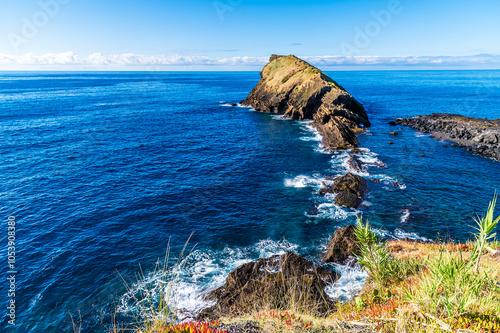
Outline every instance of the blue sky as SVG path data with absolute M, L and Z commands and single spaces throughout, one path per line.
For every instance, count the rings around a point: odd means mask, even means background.
M 166 70 L 201 69 L 258 70 L 270 53 L 295 54 L 325 66 L 353 68 L 421 67 L 466 68 L 500 68 L 500 2 L 491 0 L 440 0 L 349 0 L 312 1 L 252 0 L 188 0 L 182 1 L 160 0 L 23 0 L 1 0 L 0 5 L 0 69 L 142 69 L 153 66 Z

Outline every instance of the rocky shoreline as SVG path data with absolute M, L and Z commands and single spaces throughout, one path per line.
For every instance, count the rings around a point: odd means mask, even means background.
M 368 180 L 358 175 L 365 169 L 359 155 L 363 155 L 356 136 L 370 125 L 366 112 L 361 104 L 333 80 L 316 68 L 294 56 L 273 56 L 261 72 L 261 80 L 241 105 L 254 107 L 256 111 L 281 114 L 292 119 L 313 119 L 312 124 L 322 136 L 322 146 L 327 151 L 348 150 L 349 156 L 347 163 L 351 171 L 343 175 L 327 176 L 318 194 L 322 195 L 335 194 L 335 204 L 355 209 L 360 206 L 367 191 Z M 307 305 L 308 311 L 319 316 L 325 316 L 336 311 L 336 300 L 329 298 L 325 291 L 326 286 L 334 283 L 341 277 L 339 273 L 322 267 L 314 262 L 332 263 L 349 266 L 359 266 L 356 256 L 360 254 L 360 244 L 355 234 L 356 226 L 350 225 L 338 229 L 318 258 L 312 262 L 292 252 L 261 259 L 240 266 L 228 275 L 224 285 L 205 295 L 205 300 L 211 301 L 213 305 L 199 313 L 197 320 L 216 320 L 221 317 L 242 316 L 249 314 L 264 303 L 274 308 L 287 309 L 291 303 Z M 405 125 L 426 133 L 432 133 L 434 137 L 453 141 L 473 152 L 500 160 L 500 119 L 492 121 L 447 114 L 435 114 L 395 120 L 391 125 Z M 236 326 L 231 328 L 233 332 L 260 331 L 253 323 L 244 323 L 250 327 Z M 390 132 L 390 136 L 398 136 L 398 132 Z M 388 166 L 376 165 L 382 169 Z M 406 239 L 409 243 L 414 241 Z
M 338 150 L 350 149 L 349 165 L 355 172 L 361 172 L 363 165 L 356 155 L 362 155 L 357 138 L 358 134 L 371 125 L 365 110 L 361 104 L 333 80 L 316 68 L 294 56 L 283 56 L 273 55 L 260 74 L 261 80 L 244 101 L 240 105 L 253 107 L 256 111 L 282 114 L 286 117 L 299 120 L 312 119 L 312 124 L 322 136 L 322 145 L 325 150 L 331 152 Z M 341 277 L 337 272 L 324 268 L 290 252 L 242 265 L 229 274 L 224 285 L 205 295 L 205 300 L 213 302 L 213 306 L 205 309 L 198 315 L 197 320 L 214 320 L 223 316 L 248 314 L 262 303 L 271 304 L 277 308 L 286 308 L 283 295 L 296 295 L 300 298 L 287 300 L 296 304 L 304 303 L 309 311 L 324 315 L 335 311 L 335 300 L 330 300 L 325 291 L 327 285 L 332 284 Z M 322 187 L 320 195 L 335 194 L 335 204 L 351 208 L 358 208 L 367 190 L 367 180 L 351 172 L 341 176 L 327 176 Z M 358 242 L 353 233 L 354 225 L 337 230 L 320 258 L 323 262 L 352 265 L 357 262 L 355 256 L 358 249 Z
M 500 119 L 492 120 L 468 117 L 454 114 L 448 114 L 434 113 L 436 114 L 418 116 L 396 120 L 395 124 L 407 126 L 425 133 L 431 133 L 434 138 L 441 140 L 445 140 L 455 142 L 455 145 L 462 147 L 475 154 L 492 158 L 500 162 Z

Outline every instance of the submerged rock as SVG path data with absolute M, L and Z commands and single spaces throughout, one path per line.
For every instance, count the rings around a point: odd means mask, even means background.
M 362 165 L 360 160 L 355 156 L 351 155 L 348 161 L 348 164 L 351 169 L 357 172 L 361 172 L 362 168 Z
M 360 149 L 356 148 L 354 148 L 350 150 L 351 154 L 358 154 L 362 155 L 363 153 Z
M 355 255 L 359 253 L 360 243 L 354 233 L 356 227 L 350 224 L 349 226 L 343 227 L 337 230 L 333 235 L 331 240 L 330 240 L 321 256 L 321 261 L 326 262 L 331 262 L 344 265 L 354 265 L 356 262 Z
M 454 114 L 442 114 L 436 113 L 436 114 L 417 116 L 404 119 L 397 119 L 396 123 L 408 126 L 425 133 L 432 133 L 433 138 L 452 141 L 459 145 L 476 154 L 485 156 L 500 161 L 500 119 L 492 120 L 478 118 L 466 117 Z
M 289 252 L 282 255 L 276 255 L 266 259 L 260 259 L 254 262 L 245 264 L 237 268 L 229 274 L 224 285 L 206 295 L 206 299 L 216 301 L 215 305 L 202 311 L 197 318 L 199 320 L 219 318 L 220 316 L 249 314 L 257 309 L 266 307 L 277 308 L 286 308 L 292 304 L 305 306 L 310 311 L 320 313 L 327 313 L 335 309 L 334 303 L 329 299 L 324 290 L 327 285 L 335 282 L 339 277 L 338 273 L 320 267 L 293 253 Z
M 286 56 L 273 55 L 260 74 L 261 80 L 246 99 L 240 104 L 253 107 L 258 111 L 283 114 L 287 117 L 294 119 L 313 119 L 313 124 L 323 137 L 322 142 L 326 150 L 344 149 L 358 147 L 356 133 L 362 131 L 364 126 L 371 126 L 364 107 L 338 84 L 318 69 L 304 61 L 292 55 Z

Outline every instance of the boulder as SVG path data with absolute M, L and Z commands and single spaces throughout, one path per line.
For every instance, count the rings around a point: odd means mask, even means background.
M 397 136 L 400 134 L 397 132 L 390 132 L 389 135 L 393 136 Z
M 272 55 L 268 64 L 261 70 L 261 80 L 245 100 L 240 103 L 245 106 L 250 106 L 261 112 L 279 113 L 292 119 L 312 119 L 314 125 L 323 137 L 323 144 L 326 150 L 344 149 L 358 147 L 356 133 L 371 125 L 365 110 L 362 105 L 341 86 L 317 68 L 292 55 L 286 56 Z
M 350 208 L 357 208 L 361 204 L 362 200 L 361 198 L 352 192 L 348 191 L 344 191 L 339 194 L 339 195 L 335 197 L 335 204 L 339 205 L 340 206 L 344 206 Z
M 289 252 L 282 255 L 276 255 L 266 259 L 261 259 L 240 266 L 229 274 L 224 285 L 216 290 L 210 292 L 205 296 L 206 300 L 214 301 L 215 305 L 202 311 L 196 319 L 201 320 L 219 318 L 223 316 L 248 314 L 265 307 L 287 309 L 293 304 L 301 306 L 314 313 L 323 314 L 329 313 L 335 309 L 333 301 L 329 300 L 324 290 L 327 285 L 335 282 L 339 277 L 338 273 L 320 267 L 293 253 Z
M 327 245 L 321 256 L 321 261 L 326 262 L 331 262 L 343 265 L 352 265 L 356 262 L 355 255 L 359 254 L 360 243 L 354 233 L 356 227 L 352 225 L 340 228 L 333 234 L 332 238 Z
M 362 177 L 348 172 L 346 175 L 335 178 L 331 177 L 327 177 L 323 183 L 323 188 L 318 192 L 321 194 L 333 193 L 338 194 L 335 198 L 335 204 L 351 208 L 357 208 L 361 204 L 363 196 L 365 195 L 367 187 L 366 184 L 366 180 Z M 333 180 L 333 184 L 331 184 L 332 178 Z

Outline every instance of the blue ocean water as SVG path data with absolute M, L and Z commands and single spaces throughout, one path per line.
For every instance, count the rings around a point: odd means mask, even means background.
M 192 232 L 191 245 L 197 245 L 183 269 L 179 286 L 179 305 L 188 317 L 206 305 L 201 294 L 222 284 L 228 272 L 245 262 L 289 250 L 294 251 L 314 260 L 337 227 L 353 223 L 361 212 L 384 236 L 397 237 L 469 239 L 474 215 L 483 213 L 495 191 L 500 191 L 500 163 L 435 140 L 410 128 L 395 129 L 387 124 L 398 117 L 446 111 L 476 117 L 500 118 L 500 71 L 374 71 L 370 72 L 327 72 L 364 105 L 373 125 L 360 139 L 366 169 L 361 174 L 370 179 L 379 179 L 381 184 L 370 183 L 369 193 L 359 210 L 351 210 L 334 206 L 333 198 L 316 195 L 323 177 L 348 172 L 346 151 L 328 155 L 321 150 L 318 134 L 304 121 L 293 121 L 226 104 L 243 100 L 259 80 L 258 72 L 151 72 L 78 73 L 0 72 L 0 127 L 2 142 L 0 146 L 0 215 L 4 222 L 0 236 L 3 276 L 7 274 L 7 216 L 16 217 L 17 320 L 12 332 L 61 332 L 73 330 L 69 312 L 78 320 L 80 311 L 83 329 L 93 332 L 104 331 L 115 311 L 119 318 L 132 318 L 134 303 L 120 275 L 136 293 L 145 287 L 134 280 L 140 264 L 147 278 L 155 278 L 152 272 L 156 260 L 164 255 L 170 238 L 171 254 L 178 254 Z M 342 291 L 332 286 L 332 294 L 345 294 L 362 283 L 362 273 L 355 273 L 343 281 Z M 3 277 L 0 285 L 0 304 L 6 305 L 8 285 Z M 2 309 L 0 327 L 7 327 L 6 311 Z M 398 137 L 387 136 L 394 129 L 401 133 Z

